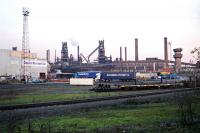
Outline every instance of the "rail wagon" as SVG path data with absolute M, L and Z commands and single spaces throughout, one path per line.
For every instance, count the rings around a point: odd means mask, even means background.
M 120 81 L 128 81 L 135 80 L 136 79 L 135 72 L 101 72 L 100 75 L 100 80 L 103 81 L 117 81 L 115 80 Z
M 95 79 L 96 78 L 96 74 L 100 72 L 97 71 L 86 71 L 82 72 L 78 72 L 74 74 L 76 75 L 73 77 L 78 78 L 91 78 Z

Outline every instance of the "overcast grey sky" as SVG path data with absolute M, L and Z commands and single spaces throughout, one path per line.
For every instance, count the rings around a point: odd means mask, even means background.
M 69 43 L 74 39 L 80 47 L 80 52 L 86 56 L 98 46 L 98 39 L 105 39 L 105 47 L 107 57 L 111 54 L 114 58 L 119 57 L 119 48 L 120 46 L 128 48 L 128 60 L 134 60 L 134 38 L 139 38 L 139 59 L 144 59 L 147 57 L 158 57 L 162 59 L 164 58 L 163 38 L 168 36 L 168 40 L 172 42 L 172 47 L 171 49 L 179 47 L 183 48 L 183 61 L 188 61 L 193 57 L 190 53 L 193 47 L 200 46 L 200 0 L 0 0 L 0 44 L 1 48 L 9 49 L 13 46 L 17 46 L 21 50 L 23 20 L 22 11 L 22 7 L 28 7 L 30 10 L 29 23 L 29 43 L 31 51 L 43 56 L 44 56 L 47 49 L 51 49 L 51 56 L 53 61 L 54 52 L 55 48 L 57 51 L 57 55 L 60 55 L 61 45 L 61 41 L 68 41 L 69 47 L 69 53 L 72 53 L 76 57 L 77 53 L 75 46 Z M 96 58 L 96 54 L 92 58 Z

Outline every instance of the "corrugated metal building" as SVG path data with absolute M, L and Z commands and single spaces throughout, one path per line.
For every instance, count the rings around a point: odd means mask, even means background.
M 0 49 L 0 76 L 10 76 L 14 77 L 18 79 L 20 79 L 21 67 L 21 61 L 23 61 L 21 58 L 22 53 L 21 51 L 5 49 Z M 25 65 L 28 66 L 30 68 L 28 73 L 30 73 L 31 77 L 31 78 L 35 79 L 39 79 L 43 78 L 43 79 L 47 77 L 47 60 L 45 59 L 41 59 L 36 56 L 38 55 L 34 53 L 30 53 L 29 58 L 29 59 L 23 62 L 27 64 Z

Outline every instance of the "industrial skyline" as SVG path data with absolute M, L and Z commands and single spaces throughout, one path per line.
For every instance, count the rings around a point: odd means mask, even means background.
M 29 24 L 30 48 L 32 52 L 37 52 L 45 58 L 47 48 L 51 50 L 51 61 L 54 61 L 54 50 L 56 49 L 58 58 L 60 56 L 61 46 L 61 42 L 67 41 L 69 45 L 69 54 L 73 54 L 76 58 L 77 52 L 75 45 L 80 45 L 80 52 L 86 55 L 98 46 L 98 40 L 103 39 L 105 40 L 106 55 L 112 55 L 114 60 L 117 56 L 119 59 L 119 51 L 120 45 L 123 49 L 127 46 L 127 60 L 135 60 L 135 38 L 138 38 L 139 59 L 144 59 L 147 57 L 158 57 L 164 59 L 163 41 L 163 37 L 167 37 L 170 42 L 172 42 L 172 50 L 179 47 L 183 49 L 183 61 L 188 61 L 193 58 L 190 52 L 194 47 L 199 45 L 200 39 L 200 10 L 198 7 L 200 6 L 200 2 L 196 0 L 191 1 L 183 0 L 153 0 L 149 2 L 143 0 L 139 1 L 89 1 L 91 0 L 81 1 L 77 0 L 73 1 L 43 1 L 15 0 L 17 1 L 2 0 L 0 6 L 0 44 L 1 48 L 10 49 L 15 45 L 21 49 L 22 31 L 22 21 L 21 10 L 23 6 L 27 7 L 31 10 L 31 14 Z M 90 59 L 96 59 L 96 54 Z M 122 55 L 124 59 L 124 53 Z

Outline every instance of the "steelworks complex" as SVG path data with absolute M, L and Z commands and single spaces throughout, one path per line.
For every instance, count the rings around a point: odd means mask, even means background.
M 133 61 L 127 59 L 127 47 L 125 47 L 124 55 L 124 59 L 122 56 L 122 47 L 120 47 L 119 56 L 120 57 L 113 60 L 112 61 L 112 56 L 108 57 L 105 54 L 104 40 L 100 40 L 99 42 L 99 46 L 92 51 L 89 55 L 85 57 L 85 56 L 79 53 L 79 45 L 77 48 L 77 54 L 78 52 L 77 59 L 79 60 L 74 60 L 73 56 L 72 54 L 68 55 L 68 51 L 67 42 L 62 42 L 61 58 L 56 57 L 56 53 L 55 56 L 55 61 L 54 63 L 50 63 L 51 65 L 51 69 L 52 71 L 56 70 L 60 70 L 64 73 L 67 73 L 81 71 L 110 71 L 131 72 L 161 72 L 163 71 L 178 72 L 184 69 L 184 70 L 188 70 L 195 67 L 195 64 L 181 62 L 182 54 L 181 55 L 182 48 L 178 48 L 174 49 L 174 57 L 175 61 L 172 61 L 168 59 L 168 42 L 166 36 L 164 39 L 164 59 L 160 59 L 156 57 L 149 57 L 145 59 L 147 60 L 139 60 L 138 41 L 137 37 L 135 40 L 135 60 Z M 98 56 L 96 62 L 90 62 L 90 56 L 96 51 L 98 52 Z M 50 62 L 50 52 L 48 49 L 47 54 L 47 61 Z
M 30 74 L 31 78 L 38 79 L 42 79 L 51 78 L 53 77 L 47 75 L 52 73 L 61 72 L 58 74 L 65 73 L 72 73 L 84 71 L 101 71 L 136 72 L 161 72 L 163 71 L 178 72 L 181 70 L 188 70 L 197 66 L 194 64 L 181 62 L 182 55 L 181 53 L 182 49 L 180 48 L 174 49 L 174 55 L 175 61 L 170 61 L 168 58 L 168 44 L 166 36 L 164 39 L 164 59 L 160 59 L 155 57 L 153 58 L 150 57 L 145 60 L 139 60 L 138 41 L 137 37 L 135 40 L 135 60 L 133 61 L 127 59 L 127 49 L 125 46 L 124 56 L 124 60 L 122 57 L 122 46 L 119 51 L 120 57 L 113 60 L 111 56 L 107 57 L 105 54 L 104 40 L 99 40 L 99 46 L 92 51 L 87 57 L 79 53 L 79 45 L 77 48 L 77 53 L 78 51 L 77 58 L 79 60 L 74 60 L 72 53 L 69 57 L 69 55 L 67 42 L 62 42 L 61 58 L 55 56 L 55 62 L 53 63 L 50 62 L 50 50 L 47 50 L 46 59 L 39 58 L 36 53 L 29 53 L 28 58 L 23 62 L 26 66 L 26 73 Z M 22 58 L 22 51 L 18 51 L 15 46 L 12 50 L 4 49 L 0 49 L 0 76 L 10 76 L 14 77 L 18 79 L 20 78 L 22 63 L 21 64 Z M 98 53 L 97 62 L 90 62 L 89 59 L 92 54 L 97 51 Z
M 182 54 L 181 55 L 182 48 L 178 48 L 174 49 L 174 57 L 175 61 L 169 60 L 168 55 L 168 47 L 169 43 L 166 37 L 164 39 L 164 59 L 160 59 L 156 57 L 149 57 L 144 60 L 139 60 L 138 41 L 135 37 L 135 44 L 132 46 L 135 47 L 135 60 L 133 61 L 127 59 L 127 47 L 125 47 L 124 58 L 122 56 L 122 47 L 120 47 L 119 56 L 120 57 L 113 60 L 111 56 L 106 56 L 104 40 L 99 40 L 99 44 L 88 56 L 84 56 L 83 54 L 79 52 L 79 46 L 77 46 L 77 60 L 74 60 L 73 53 L 69 55 L 67 42 L 62 42 L 61 57 L 57 57 L 55 51 L 55 61 L 52 63 L 50 60 L 50 50 L 47 50 L 46 59 L 44 59 L 37 57 L 37 54 L 31 53 L 29 48 L 28 21 L 29 11 L 27 8 L 23 8 L 22 14 L 23 16 L 23 29 L 22 46 L 22 50 L 20 51 L 17 50 L 17 47 L 13 47 L 12 50 L 4 49 L 0 49 L 0 77 L 10 77 L 26 81 L 29 79 L 42 79 L 55 78 L 57 77 L 52 75 L 60 74 L 73 73 L 85 71 L 96 71 L 119 72 L 160 72 L 165 71 L 178 73 L 182 70 L 188 70 L 197 66 L 194 64 L 181 62 Z M 90 57 L 96 52 L 98 52 L 97 60 L 94 61 L 90 61 Z M 62 79 L 67 77 L 61 76 Z

